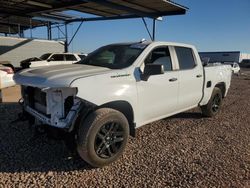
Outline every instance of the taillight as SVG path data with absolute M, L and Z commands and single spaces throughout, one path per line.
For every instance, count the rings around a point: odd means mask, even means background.
M 6 72 L 8 74 L 14 74 L 13 69 L 9 67 L 0 67 L 0 70 Z

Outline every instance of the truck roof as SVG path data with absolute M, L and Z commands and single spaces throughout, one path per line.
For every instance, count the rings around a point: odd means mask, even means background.
M 157 45 L 161 46 L 159 45 L 175 46 L 183 47 L 194 48 L 194 46 L 189 44 L 181 43 L 174 42 L 158 41 L 144 41 L 140 42 L 132 42 L 116 43 L 110 45 L 126 45 L 141 44 L 149 45 L 152 44 Z

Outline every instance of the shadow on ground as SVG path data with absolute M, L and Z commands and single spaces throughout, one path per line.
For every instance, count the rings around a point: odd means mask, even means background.
M 45 135 L 36 135 L 34 129 L 30 128 L 27 122 L 19 122 L 11 123 L 16 120 L 20 111 L 21 113 L 21 107 L 16 103 L 5 103 L 0 105 L 0 173 L 3 172 L 11 173 L 20 172 L 34 172 L 63 171 L 70 171 L 82 169 L 91 169 L 91 167 L 79 158 L 77 154 L 69 151 L 65 145 L 63 141 L 50 139 Z
M 204 118 L 204 115 L 203 117 L 201 112 L 184 112 L 179 114 L 178 114 L 171 117 L 169 118 L 176 119 L 199 119 Z
M 10 173 L 21 172 L 45 172 L 52 171 L 61 172 L 79 170 L 88 170 L 92 169 L 89 165 L 80 159 L 76 152 L 73 153 L 68 149 L 63 141 L 50 139 L 45 135 L 36 135 L 34 129 L 29 128 L 28 122 L 15 121 L 21 111 L 21 107 L 16 103 L 5 103 L 0 105 L 0 172 L 6 172 Z M 202 118 L 201 113 L 197 112 L 186 112 L 179 114 L 172 117 L 169 119 L 198 119 Z

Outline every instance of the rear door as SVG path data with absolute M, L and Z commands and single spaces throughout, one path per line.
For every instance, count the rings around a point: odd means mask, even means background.
M 198 64 L 197 57 L 194 53 L 192 48 L 182 47 L 175 47 L 175 50 L 178 63 L 179 67 L 179 105 L 178 103 L 179 110 L 183 110 L 192 108 L 198 105 L 198 104 L 202 97 L 203 83 L 203 68 L 201 64 Z
M 154 49 L 150 52 L 148 56 L 144 61 L 141 67 L 143 70 L 144 65 L 148 63 L 156 64 L 160 64 L 164 65 L 165 74 L 150 76 L 148 81 L 141 81 L 137 82 L 138 96 L 138 104 L 140 116 L 140 124 L 144 124 L 161 118 L 171 114 L 175 112 L 177 108 L 178 100 L 178 71 L 174 70 L 175 65 L 171 57 L 169 47 L 167 46 L 162 46 Z

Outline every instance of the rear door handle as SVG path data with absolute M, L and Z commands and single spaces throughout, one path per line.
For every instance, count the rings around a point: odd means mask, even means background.
M 170 82 L 174 82 L 178 80 L 177 78 L 173 78 L 169 79 Z
M 202 77 L 202 75 L 196 75 L 197 79 L 198 78 Z

